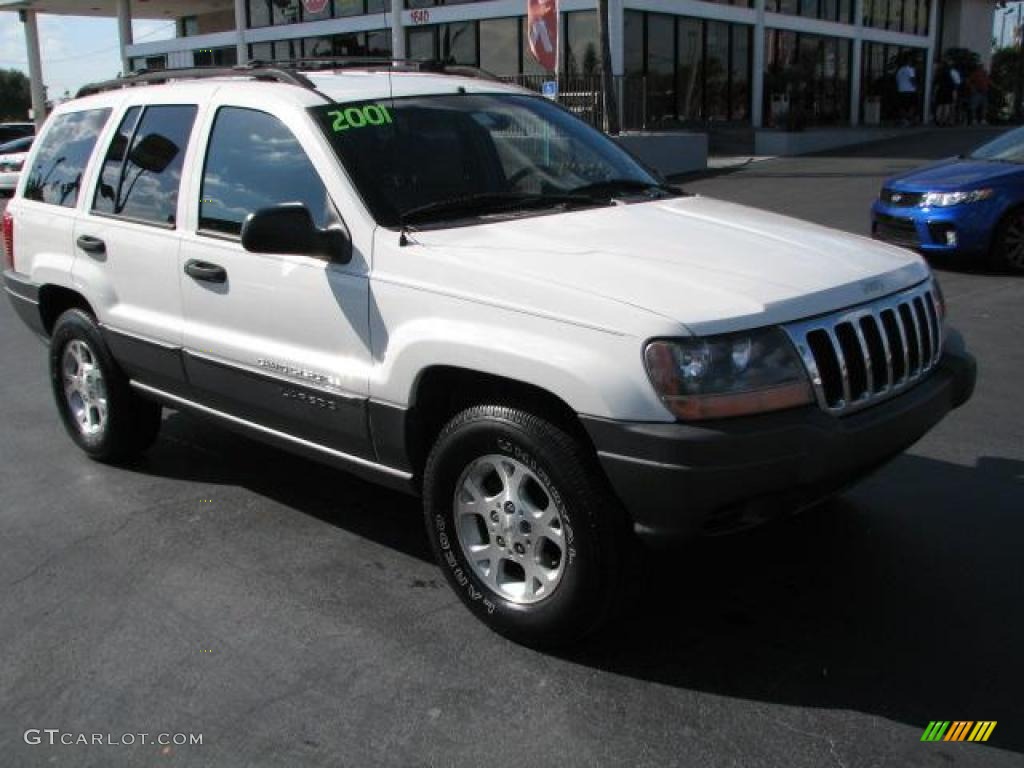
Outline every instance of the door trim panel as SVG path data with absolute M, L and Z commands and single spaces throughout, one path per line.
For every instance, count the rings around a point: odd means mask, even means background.
M 227 426 L 257 439 L 338 467 L 371 481 L 413 495 L 418 493 L 411 473 L 391 467 L 280 431 L 136 381 L 132 379 L 131 386 L 139 392 L 171 407 L 194 412 L 217 419 Z

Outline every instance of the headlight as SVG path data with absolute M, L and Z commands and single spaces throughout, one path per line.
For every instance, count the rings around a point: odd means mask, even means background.
M 977 202 L 991 198 L 994 194 L 994 190 L 990 188 L 970 191 L 942 192 L 928 192 L 923 195 L 921 202 L 921 207 L 948 207 L 961 204 Z
M 754 331 L 702 338 L 651 341 L 645 349 L 645 362 L 649 378 L 665 405 L 679 418 L 688 420 L 721 418 L 783 409 L 810 403 L 813 397 L 806 372 L 792 344 L 781 329 L 769 328 Z

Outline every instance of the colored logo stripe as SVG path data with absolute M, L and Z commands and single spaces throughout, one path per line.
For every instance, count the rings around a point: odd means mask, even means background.
M 921 737 L 921 741 L 929 742 L 942 741 L 959 742 L 966 741 L 983 742 L 988 741 L 998 721 L 930 721 Z

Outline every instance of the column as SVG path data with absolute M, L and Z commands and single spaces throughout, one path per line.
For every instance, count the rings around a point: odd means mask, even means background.
M 236 29 L 236 44 L 238 65 L 245 65 L 249 60 L 249 55 L 245 37 L 247 26 L 247 17 L 246 0 L 234 0 L 235 21 Z
M 925 78 L 923 106 L 923 122 L 927 124 L 931 121 L 932 103 L 933 73 L 936 56 L 936 49 L 941 46 L 941 42 L 938 38 L 938 7 L 941 0 L 930 0 L 928 28 L 929 32 L 929 44 L 926 50 L 925 63 Z
M 759 129 L 763 123 L 764 81 L 765 59 L 765 0 L 755 0 L 756 20 L 753 33 L 754 37 L 753 46 L 751 81 L 751 126 Z
M 130 0 L 117 0 L 117 11 L 119 34 L 119 42 L 122 67 L 121 76 L 126 76 L 132 71 L 129 59 L 127 53 L 127 47 L 132 45 L 133 40 L 131 10 L 130 5 Z
M 19 14 L 24 25 L 30 80 L 31 103 L 33 112 L 33 118 L 38 130 L 46 119 L 46 104 L 41 61 L 36 12 L 32 10 L 22 10 Z
M 390 17 L 392 37 L 392 57 L 395 59 L 404 59 L 406 56 L 406 42 L 403 12 L 404 0 L 390 0 L 390 10 L 386 15 Z
M 854 0 L 854 18 L 855 36 L 851 42 L 850 71 L 849 75 L 850 81 L 850 93 L 849 122 L 852 127 L 860 124 L 860 109 L 863 68 L 862 62 L 863 52 L 863 17 L 864 13 L 863 0 Z

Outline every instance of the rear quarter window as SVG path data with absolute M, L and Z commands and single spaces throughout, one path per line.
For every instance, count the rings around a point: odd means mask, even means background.
M 24 195 L 26 199 L 71 208 L 77 205 L 83 175 L 99 136 L 111 114 L 111 109 L 98 109 L 63 114 L 55 118 L 42 140 L 28 175 Z

